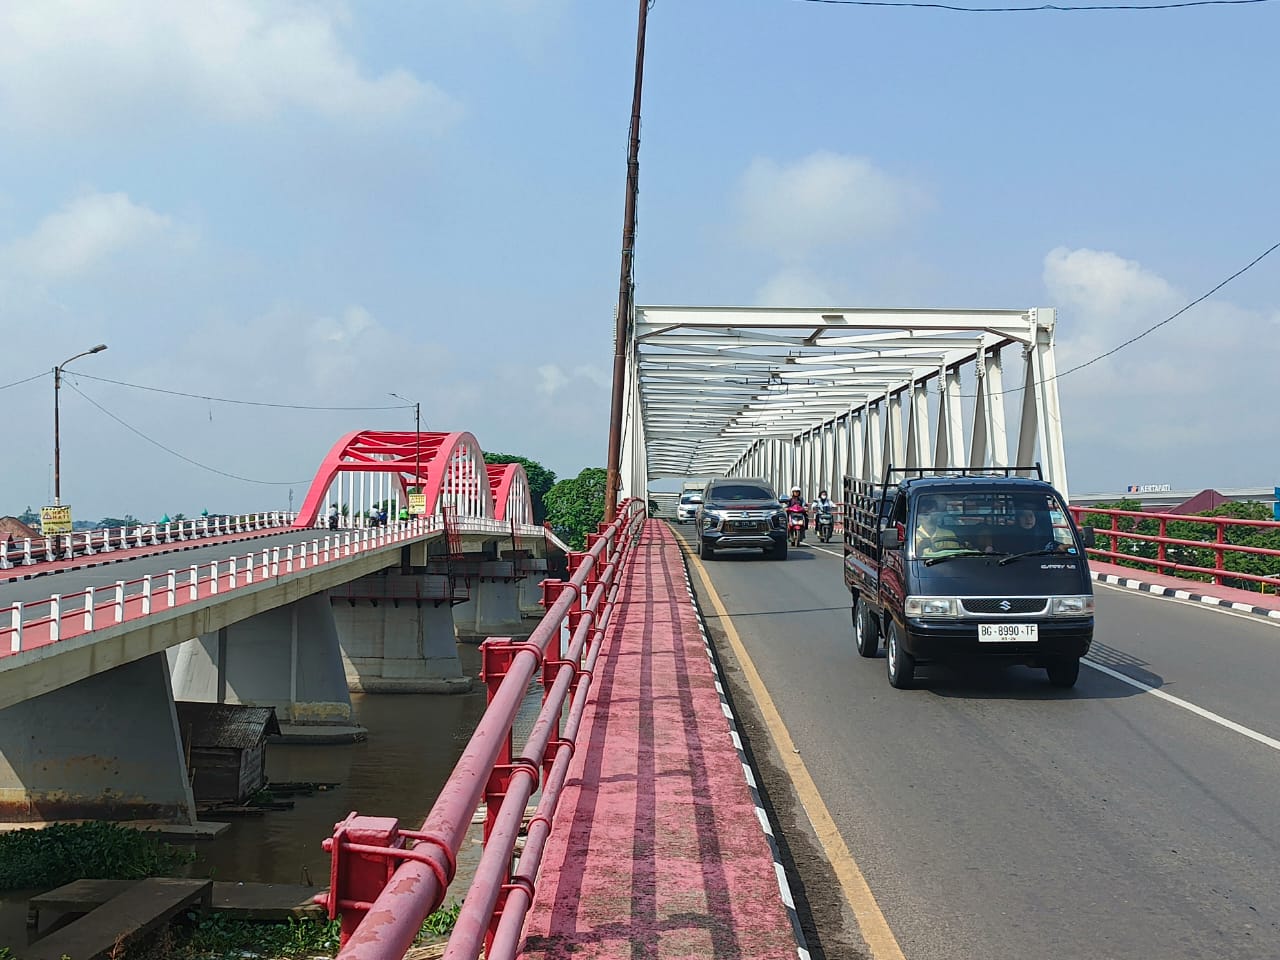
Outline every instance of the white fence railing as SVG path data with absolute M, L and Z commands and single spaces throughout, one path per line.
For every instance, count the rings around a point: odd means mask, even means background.
M 19 540 L 0 540 L 0 570 L 117 551 L 161 546 L 191 540 L 248 534 L 270 529 L 290 527 L 296 518 L 297 513 L 267 512 L 230 516 L 202 517 L 197 519 L 145 524 L 125 527 L 107 528 Z

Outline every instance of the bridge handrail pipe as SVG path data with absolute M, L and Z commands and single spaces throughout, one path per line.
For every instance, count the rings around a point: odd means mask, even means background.
M 403 957 L 424 919 L 443 902 L 456 857 L 482 796 L 497 800 L 494 789 L 495 765 L 502 764 L 501 802 L 495 815 L 490 803 L 489 842 L 480 864 L 494 879 L 485 888 L 473 881 L 467 900 L 495 905 L 507 876 L 520 816 L 535 788 L 548 750 L 552 715 L 557 716 L 581 667 L 567 662 L 560 668 L 565 682 L 551 685 L 560 695 L 559 703 L 547 698 L 520 756 L 511 760 L 511 730 L 531 680 L 553 642 L 558 642 L 570 611 L 579 605 L 589 574 L 604 555 L 622 550 L 635 536 L 635 505 L 622 512 L 608 534 L 595 543 L 569 581 L 565 583 L 528 639 L 514 644 L 492 637 L 482 646 L 494 665 L 500 665 L 501 679 L 491 675 L 490 703 L 419 832 L 402 834 L 432 844 L 436 867 L 450 867 L 446 877 L 418 862 L 403 862 L 371 901 L 369 912 L 353 917 L 344 914 L 342 959 Z M 484 933 L 493 921 L 492 912 L 465 905 L 445 956 L 476 956 Z M 344 901 L 367 900 L 372 891 L 331 890 L 323 899 L 333 916 Z M 327 841 L 337 878 L 341 841 L 336 834 Z M 585 700 L 588 685 L 582 682 L 575 692 Z
M 485 956 L 491 960 L 514 960 L 518 952 L 521 934 L 528 911 L 531 907 L 537 878 L 559 800 L 567 775 L 590 690 L 589 683 L 603 645 L 603 637 L 610 621 L 620 581 L 615 583 L 612 568 L 602 576 L 602 586 L 610 585 L 608 597 L 603 603 L 593 630 L 593 643 L 580 671 L 588 681 L 575 686 L 563 735 L 550 745 L 542 795 L 528 826 L 525 843 L 516 872 L 504 885 L 508 892 L 500 913 L 489 920 Z M 468 924 L 460 935 L 456 927 L 445 956 L 470 959 L 478 954 L 479 943 L 474 924 Z M 620 570 L 636 541 L 632 536 L 627 538 L 609 566 Z M 562 675 L 569 669 L 567 664 L 559 670 Z M 460 941 L 454 951 L 454 938 Z

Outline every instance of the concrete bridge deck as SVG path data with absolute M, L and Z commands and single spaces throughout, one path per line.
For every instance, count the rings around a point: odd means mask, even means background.
M 531 960 L 560 958 L 711 957 L 796 958 L 798 937 L 788 905 L 784 903 L 767 818 L 759 805 L 690 591 L 678 542 L 666 523 L 650 519 L 622 582 L 616 619 L 606 638 L 577 752 L 558 810 L 526 928 L 522 956 Z

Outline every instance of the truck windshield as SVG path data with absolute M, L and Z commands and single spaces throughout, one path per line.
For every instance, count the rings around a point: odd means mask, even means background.
M 1076 545 L 1069 519 L 1058 500 L 1051 494 L 1039 491 L 979 490 L 923 492 L 916 503 L 913 543 L 915 557 L 930 558 L 957 554 L 962 555 L 989 554 L 1000 555 L 1025 554 L 1034 551 L 1076 553 Z

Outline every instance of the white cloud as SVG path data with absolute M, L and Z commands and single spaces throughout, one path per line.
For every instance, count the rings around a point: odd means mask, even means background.
M 18 0 L 0 8 L 0 123 L 42 129 L 117 128 L 141 121 L 138 114 L 165 105 L 204 110 L 222 118 L 260 120 L 294 107 L 332 118 L 385 118 L 424 106 L 429 115 L 446 122 L 457 108 L 443 92 L 400 68 L 373 77 L 364 73 L 338 37 L 344 19 L 327 6 L 305 7 L 291 3 L 252 4 L 246 0 L 210 0 L 200 3 L 174 3 L 169 0 L 135 0 L 127 5 L 104 0 Z
M 1073 476 L 1110 478 L 1084 484 L 1089 490 L 1127 482 L 1170 482 L 1174 484 L 1244 486 L 1259 483 L 1280 467 L 1276 454 L 1258 445 L 1258 438 L 1270 435 L 1275 414 L 1274 366 L 1280 359 L 1275 335 L 1276 311 L 1250 310 L 1216 297 L 1203 303 L 1114 354 L 1068 374 L 1071 368 L 1094 359 L 1172 316 L 1194 297 L 1139 263 L 1110 252 L 1059 247 L 1049 252 L 1044 259 L 1044 282 L 1051 301 L 1060 307 L 1057 341 L 1064 426 Z
M 797 266 L 782 269 L 771 276 L 760 289 L 756 296 L 756 303 L 762 306 L 795 305 L 826 306 L 844 302 L 846 298 L 835 295 L 828 284 L 809 269 Z
M 739 236 L 746 241 L 784 257 L 797 258 L 825 246 L 869 239 L 895 227 L 924 205 L 924 192 L 914 184 L 878 169 L 866 158 L 820 151 L 786 165 L 767 158 L 755 158 L 744 173 L 738 186 Z
M 133 201 L 124 193 L 89 193 L 76 198 L 40 221 L 32 233 L 11 243 L 0 251 L 0 260 L 6 275 L 38 283 L 68 279 L 92 269 L 133 248 L 158 241 L 189 243 L 193 234 L 169 217 Z
M 569 378 L 557 365 L 547 364 L 538 367 L 537 371 L 539 379 L 535 387 L 538 392 L 548 396 L 552 396 L 561 390 L 569 382 Z

